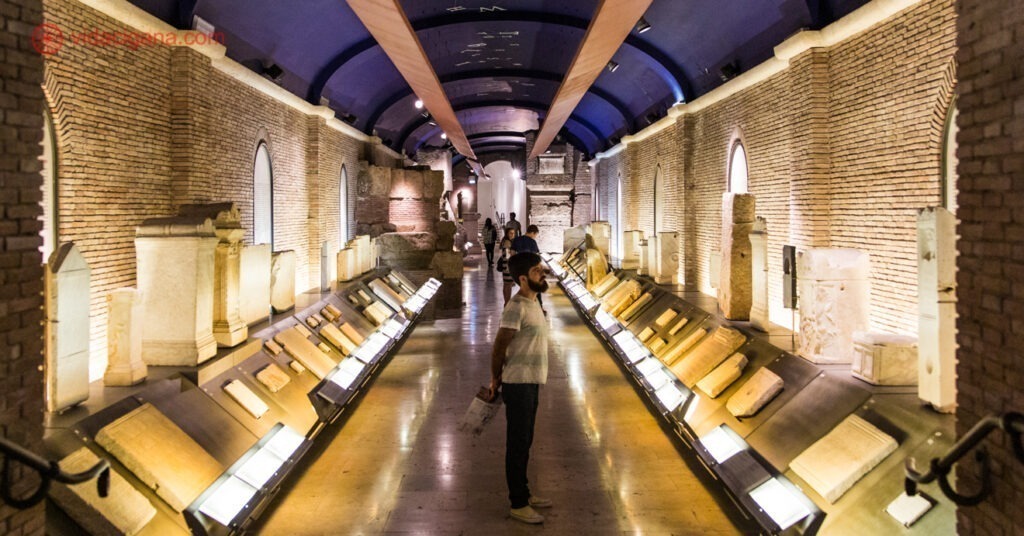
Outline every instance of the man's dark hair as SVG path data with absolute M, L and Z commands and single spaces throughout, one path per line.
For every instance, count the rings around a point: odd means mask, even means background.
M 536 225 L 530 224 L 527 228 L 527 234 L 535 233 L 539 233 L 539 227 Z
M 514 220 L 516 216 L 516 214 L 515 212 L 511 212 L 510 215 L 510 219 L 512 219 Z
M 508 269 L 513 281 L 519 284 L 519 276 L 527 276 L 529 272 L 533 267 L 538 265 L 542 262 L 542 258 L 538 254 L 531 252 L 522 252 L 516 254 L 509 258 L 508 263 Z

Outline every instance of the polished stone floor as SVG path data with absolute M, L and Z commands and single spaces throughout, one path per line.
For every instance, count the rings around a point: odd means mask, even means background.
M 260 534 L 330 535 L 343 534 L 608 534 L 735 534 L 741 531 L 729 518 L 739 515 L 735 508 L 687 464 L 597 338 L 582 322 L 561 291 L 554 287 L 545 302 L 553 329 L 549 383 L 542 389 L 536 436 L 531 458 L 530 477 L 532 491 L 553 501 L 555 507 L 541 511 L 548 518 L 542 526 L 528 526 L 509 518 L 503 470 L 504 416 L 500 414 L 478 438 L 457 430 L 457 423 L 479 386 L 487 383 L 491 343 L 496 332 L 501 308 L 501 276 L 485 266 L 466 266 L 463 317 L 421 323 L 345 420 L 321 436 L 322 446 L 302 472 L 294 475 L 273 505 L 253 527 Z

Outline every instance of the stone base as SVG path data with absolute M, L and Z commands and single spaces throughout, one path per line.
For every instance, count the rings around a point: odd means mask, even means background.
M 213 329 L 213 335 L 219 347 L 233 347 L 238 345 L 248 339 L 248 328 L 244 323 L 240 323 L 233 325 L 219 325 L 215 323 Z
M 217 343 L 212 334 L 199 340 L 193 341 L 177 341 L 143 340 L 142 360 L 148 365 L 157 366 L 196 366 L 215 356 L 217 349 Z
M 104 386 L 129 386 L 137 384 L 141 382 L 147 377 L 148 369 L 144 363 L 139 363 L 138 366 L 130 367 L 120 367 L 116 369 L 108 368 L 104 375 Z

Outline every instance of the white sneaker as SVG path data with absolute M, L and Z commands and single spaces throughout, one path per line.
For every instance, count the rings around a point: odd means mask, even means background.
M 521 508 L 514 508 L 510 510 L 511 517 L 522 522 L 530 524 L 538 524 L 543 523 L 544 517 L 538 513 L 530 506 L 526 506 Z
M 550 508 L 553 504 L 551 500 L 535 496 L 531 496 L 529 499 L 529 506 L 536 508 Z

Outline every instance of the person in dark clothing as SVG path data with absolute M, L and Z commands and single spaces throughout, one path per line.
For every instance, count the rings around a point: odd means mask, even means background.
M 482 241 L 486 254 L 488 265 L 494 265 L 494 251 L 497 240 L 497 229 L 493 224 L 491 218 L 486 218 L 482 233 Z
M 510 219 L 506 222 L 504 226 L 505 230 L 511 229 L 515 231 L 514 237 L 519 237 L 522 233 L 521 223 L 516 219 L 516 213 L 512 212 L 510 214 Z
M 540 254 L 539 246 L 536 239 L 539 234 L 539 229 L 537 225 L 530 224 L 527 228 L 526 234 L 515 238 L 512 242 L 512 246 L 513 254 L 517 253 L 528 252 Z M 548 313 L 543 309 L 543 305 L 542 294 L 538 293 L 537 299 L 545 315 Z

